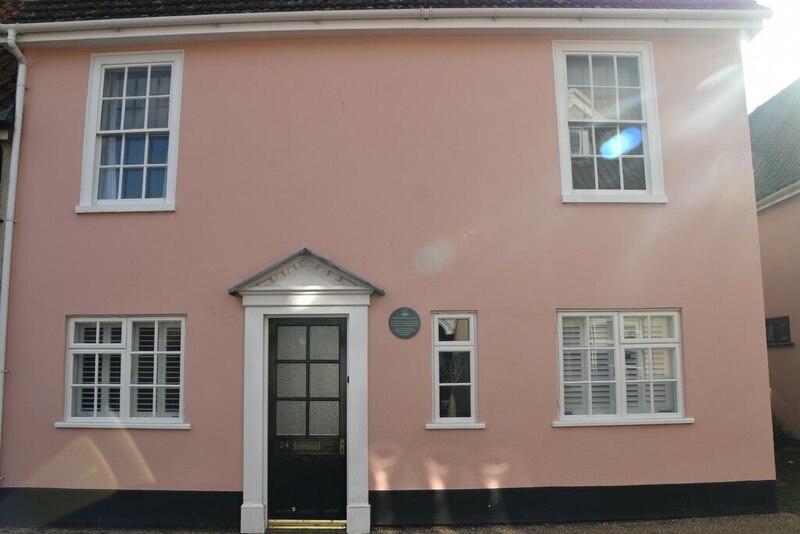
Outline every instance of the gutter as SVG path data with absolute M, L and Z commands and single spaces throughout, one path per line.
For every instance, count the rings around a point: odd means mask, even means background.
M 26 81 L 27 73 L 27 63 L 25 57 L 17 44 L 17 32 L 13 29 L 9 29 L 4 45 L 18 61 L 18 68 L 15 99 L 15 115 L 12 141 L 7 201 L 3 225 L 4 239 L 2 261 L 2 270 L 0 274 L 0 449 L 2 444 L 2 424 L 4 409 L 4 394 L 5 378 L 8 373 L 6 366 L 10 272 L 12 247 L 14 227 L 16 223 L 15 216 L 15 203 L 19 163 Z
M 0 25 L 2 31 L 16 30 L 24 43 L 38 43 L 96 40 L 120 40 L 162 36 L 182 36 L 237 33 L 281 33 L 372 32 L 450 30 L 525 30 L 548 29 L 570 30 L 589 29 L 623 30 L 638 29 L 711 29 L 736 30 L 753 33 L 760 29 L 762 20 L 771 16 L 769 9 L 731 10 L 575 8 L 422 8 L 412 9 L 337 10 L 195 15 Z
M 757 201 L 756 205 L 758 213 L 783 201 L 800 194 L 800 180 L 799 180 Z

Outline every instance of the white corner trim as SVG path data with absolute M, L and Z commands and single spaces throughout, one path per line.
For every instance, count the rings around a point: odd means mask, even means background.
M 759 212 L 794 196 L 800 193 L 800 180 L 788 186 L 757 201 L 756 206 Z
M 483 422 L 476 422 L 472 423 L 428 423 L 424 425 L 427 430 L 450 430 L 473 429 L 485 429 L 487 425 Z
M 438 32 L 457 31 L 475 33 L 489 31 L 561 30 L 566 31 L 597 30 L 632 31 L 646 29 L 650 30 L 745 31 L 753 35 L 762 27 L 762 20 L 772 15 L 768 10 L 563 8 L 426 8 L 414 9 L 337 10 L 198 15 L 0 25 L 2 31 L 17 30 L 19 43 L 52 44 L 70 42 L 102 41 L 106 44 L 118 44 L 179 37 L 185 40 L 237 35 L 247 37 L 289 34 L 302 35 L 403 32 Z
M 660 425 L 689 424 L 695 423 L 695 419 L 690 417 L 678 417 L 676 418 L 661 418 L 639 419 L 627 419 L 623 420 L 617 419 L 609 420 L 611 419 L 591 421 L 587 420 L 575 421 L 552 421 L 552 427 L 586 427 L 609 426 L 629 426 Z
M 174 203 L 143 203 L 141 204 L 116 204 L 76 205 L 75 212 L 79 214 L 86 213 L 113 213 L 136 212 L 174 212 L 176 208 Z
M 667 195 L 631 194 L 627 195 L 623 194 L 604 194 L 596 192 L 562 194 L 562 203 L 640 203 L 665 204 L 669 201 Z
M 66 421 L 53 423 L 55 428 L 75 428 L 88 429 L 92 428 L 103 429 L 137 429 L 170 430 L 191 430 L 191 425 L 187 423 L 134 423 L 128 422 L 124 423 L 120 422 L 82 422 Z

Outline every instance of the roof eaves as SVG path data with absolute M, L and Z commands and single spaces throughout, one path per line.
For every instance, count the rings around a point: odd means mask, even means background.
M 719 31 L 736 32 L 742 38 L 757 34 L 768 11 L 750 9 L 742 10 L 634 9 L 544 8 L 470 8 L 424 10 L 408 9 L 335 10 L 244 13 L 52 22 L 0 24 L 0 31 L 17 30 L 19 43 L 30 45 L 116 45 L 217 39 L 226 38 L 261 38 L 291 36 L 374 34 L 388 33 L 489 32 L 537 32 L 557 29 L 563 32 L 630 31 Z
M 757 201 L 756 205 L 758 213 L 768 208 L 800 194 L 800 176 L 798 176 L 795 182 Z

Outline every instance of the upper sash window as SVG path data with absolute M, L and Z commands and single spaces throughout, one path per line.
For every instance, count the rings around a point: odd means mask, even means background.
M 562 198 L 564 202 L 666 202 L 662 175 L 654 77 L 650 45 L 643 43 L 555 42 L 555 53 L 558 117 L 562 171 Z
M 84 154 L 84 161 L 80 203 L 75 211 L 161 211 L 174 209 L 182 62 L 182 52 L 164 52 L 143 54 L 101 54 L 92 57 Z

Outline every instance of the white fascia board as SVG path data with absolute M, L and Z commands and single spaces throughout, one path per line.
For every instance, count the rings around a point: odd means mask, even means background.
M 759 212 L 794 196 L 800 193 L 800 180 L 788 186 L 757 201 L 757 211 Z
M 753 34 L 761 28 L 762 20 L 772 14 L 767 10 L 615 9 L 597 8 L 489 8 L 427 9 L 352 10 L 231 14 L 182 16 L 0 25 L 0 31 L 17 30 L 19 42 L 27 44 L 86 44 L 97 42 L 104 44 L 138 43 L 147 40 L 197 40 L 215 38 L 322 35 L 327 34 L 453 32 L 509 32 L 611 30 L 625 32 L 633 30 L 735 31 Z

